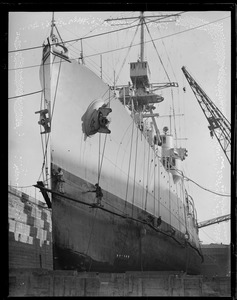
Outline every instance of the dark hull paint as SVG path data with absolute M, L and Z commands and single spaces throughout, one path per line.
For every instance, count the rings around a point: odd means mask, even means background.
M 197 251 L 185 243 L 184 237 L 182 233 L 176 230 L 173 234 L 174 239 L 170 237 L 172 229 L 169 224 L 162 222 L 159 228 L 163 233 L 156 231 L 148 226 L 110 213 L 97 208 L 92 208 L 79 203 L 75 203 L 63 197 L 54 195 L 52 201 L 52 215 L 54 251 L 54 269 L 75 269 L 79 271 L 113 272 L 136 271 L 182 271 L 192 274 L 200 274 L 201 258 Z M 88 203 L 93 203 L 96 201 L 95 194 L 87 191 L 93 190 L 93 185 L 84 180 L 64 171 L 65 179 L 64 189 L 66 195 Z M 124 213 L 135 218 L 142 219 L 146 219 L 148 213 L 105 191 L 103 191 L 104 195 L 102 203 L 106 209 L 119 213 Z M 57 188 L 53 182 L 53 189 Z

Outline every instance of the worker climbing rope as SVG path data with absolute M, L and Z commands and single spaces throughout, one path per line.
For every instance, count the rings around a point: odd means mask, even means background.
M 102 200 L 103 195 L 102 190 L 98 183 L 96 183 L 95 186 L 96 190 L 95 188 L 95 191 L 91 191 L 96 193 L 97 202 L 96 204 L 100 206 L 102 206 L 101 202 Z

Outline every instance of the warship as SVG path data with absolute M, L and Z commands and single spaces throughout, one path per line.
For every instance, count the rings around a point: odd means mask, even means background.
M 144 58 L 144 31 L 146 24 L 144 12 L 140 12 L 137 25 L 140 30 L 140 58 L 130 62 L 130 83 L 119 86 L 110 85 L 92 71 L 80 60 L 71 59 L 66 42 L 62 40 L 53 16 L 50 35 L 43 45 L 42 61 L 40 68 L 40 81 L 43 92 L 41 104 L 38 111 L 41 136 L 44 146 L 42 181 L 38 181 L 35 186 L 40 188 L 48 207 L 52 209 L 52 233 L 54 269 L 100 272 L 149 271 L 181 271 L 191 274 L 200 274 L 203 259 L 198 234 L 197 215 L 193 199 L 185 188 L 182 164 L 187 154 L 187 148 L 177 147 L 176 140 L 168 126 L 158 128 L 157 121 L 160 115 L 156 104 L 162 105 L 166 100 L 159 91 L 163 89 L 175 89 L 179 83 L 169 81 L 165 83 L 150 83 L 149 63 Z

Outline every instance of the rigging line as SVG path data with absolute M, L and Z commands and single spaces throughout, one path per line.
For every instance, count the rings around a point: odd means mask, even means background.
M 89 36 L 85 36 L 81 38 L 74 39 L 62 42 L 56 43 L 59 45 L 65 43 L 71 42 L 78 41 L 82 40 L 96 37 L 104 35 L 109 34 L 120 31 L 132 28 L 137 26 L 141 26 L 141 24 L 139 22 L 138 24 L 130 26 L 123 28 L 118 29 L 107 32 L 105 32 Z M 26 51 L 30 50 L 37 49 L 44 47 L 44 45 L 40 45 L 42 46 L 37 46 L 26 48 L 21 49 L 13 50 L 8 51 L 8 53 L 13 53 L 22 51 Z M 170 16 L 165 16 L 162 18 L 156 19 L 159 20 L 164 19 L 169 17 Z M 172 15 L 174 16 L 179 15 L 183 13 L 185 13 L 185 11 L 183 12 Z M 152 21 L 145 22 L 143 23 L 147 24 L 155 21 L 153 19 Z M 50 44 L 53 46 L 56 44 Z
M 59 78 L 61 67 L 61 63 L 62 59 L 60 59 L 60 63 L 57 79 L 55 91 L 54 98 L 53 108 L 52 109 L 51 120 L 50 125 L 51 123 L 51 130 L 52 128 L 52 122 L 54 111 L 56 99 L 56 97 L 58 86 Z M 46 157 L 48 148 L 48 144 L 50 135 L 50 131 L 47 136 L 47 141 L 46 139 L 46 135 L 45 138 L 45 149 L 44 154 L 42 167 L 40 176 L 38 177 L 40 178 L 43 172 L 43 169 L 45 165 L 47 157 L 46 159 Z
M 88 34 L 92 32 L 100 26 L 103 25 L 104 21 L 105 23 L 105 20 L 101 20 L 103 21 L 97 26 L 97 24 L 94 29 L 91 29 L 88 33 L 83 36 L 83 38 L 87 36 Z M 76 34 L 75 35 L 76 37 Z M 76 40 L 76 42 L 77 42 L 77 41 Z
M 137 162 L 137 158 L 138 142 L 138 132 L 139 130 L 137 126 L 136 125 L 137 130 L 136 145 L 135 160 L 134 174 L 133 187 L 133 191 L 132 206 L 132 218 L 133 216 L 134 201 L 135 193 L 135 188 L 136 184 L 135 179 L 136 181 L 136 174 Z
M 41 110 L 47 108 L 47 109 L 49 108 L 47 103 L 46 102 L 46 92 L 45 85 L 46 87 L 45 78 L 45 67 L 44 63 L 41 63 L 43 70 L 43 92 L 42 94 L 40 108 Z M 45 163 L 45 159 L 44 154 L 46 150 L 47 149 L 43 147 L 45 146 L 46 148 L 46 134 L 45 137 L 45 145 L 44 143 L 42 131 L 43 132 L 41 125 L 40 127 L 39 125 L 40 129 L 41 141 L 42 146 L 43 162 L 41 172 L 38 179 L 38 182 L 42 174 L 43 180 L 43 182 L 46 178 L 45 179 L 45 175 L 47 178 L 46 173 L 43 172 Z M 45 100 L 43 104 L 43 99 Z M 51 64 L 51 60 L 50 58 L 50 62 Z
M 101 70 L 99 65 L 91 59 L 89 58 L 88 57 L 87 62 L 86 64 L 88 68 L 89 68 L 100 77 L 101 75 Z M 110 78 L 108 74 L 103 71 L 103 76 L 105 80 L 106 78 L 107 82 L 110 82 L 112 86 L 113 82 L 111 78 Z M 94 71 L 93 69 L 94 67 Z
M 42 132 L 43 132 L 41 128 L 41 126 L 39 126 L 41 139 L 42 151 L 43 157 L 43 161 L 41 170 L 38 180 L 39 181 L 42 174 L 43 180 L 44 181 L 45 179 L 43 170 L 44 168 L 45 162 L 44 155 L 45 153 L 44 144 Z M 45 65 L 43 63 L 39 66 L 41 67 L 42 64 L 43 72 L 43 92 L 41 97 L 40 110 L 42 110 L 43 106 L 43 98 L 46 99 L 45 94 L 46 93 L 45 88 Z M 45 109 L 45 104 L 46 104 L 44 100 L 44 107 Z
M 131 163 L 132 150 L 133 142 L 134 126 L 134 122 L 135 124 L 134 118 L 133 120 L 132 133 L 130 147 L 129 163 L 128 168 L 128 174 L 126 187 L 125 202 L 124 210 L 126 209 L 127 201 L 128 192 L 129 180 L 130 173 Z
M 60 57 L 60 62 L 58 74 L 57 79 L 55 91 L 54 97 L 53 108 L 52 107 L 51 121 L 52 123 L 52 120 L 54 112 L 56 100 L 56 98 L 58 87 L 60 73 L 61 69 L 62 60 Z
M 101 141 L 101 133 L 99 133 L 99 148 L 98 163 L 98 181 L 97 179 L 99 185 L 99 180 L 100 174 L 99 176 L 100 172 L 100 155 Z
M 184 30 L 177 33 L 171 34 L 161 37 L 153 39 L 153 41 L 161 40 L 162 39 L 177 35 L 183 33 L 187 32 L 188 31 L 200 28 L 208 25 L 219 21 L 225 19 L 230 18 L 230 16 L 222 18 L 221 18 L 211 22 L 194 27 L 187 29 Z M 110 50 L 96 54 L 94 54 L 86 56 L 84 58 L 89 57 L 102 54 L 107 53 L 124 49 L 128 48 L 128 46 L 119 48 L 111 50 Z M 149 41 L 144 41 L 144 44 L 152 42 L 152 40 L 147 40 Z M 142 43 L 138 43 L 136 44 L 135 44 L 131 47 L 138 46 Z
M 171 93 L 172 105 L 173 115 L 174 129 L 174 134 L 177 142 L 177 138 L 176 123 L 175 114 L 174 99 L 173 90 L 171 87 Z
M 24 186 L 10 185 L 10 187 L 17 188 L 26 188 L 33 187 L 33 185 Z
M 145 119 L 145 121 L 143 123 L 143 127 L 142 132 L 144 139 L 144 144 L 143 142 L 144 146 L 143 151 L 144 152 L 143 159 L 143 170 L 145 170 L 145 165 L 147 168 L 145 157 L 146 159 L 146 141 L 145 143 L 146 138 L 147 130 L 146 132 L 147 124 L 147 119 Z M 143 209 L 145 204 L 144 202 L 145 196 L 144 194 L 145 190 L 144 185 L 145 187 L 145 172 L 143 172 L 142 175 L 142 185 L 143 189 L 142 196 L 142 209 Z
M 95 52 L 97 52 L 97 49 L 91 46 L 91 45 L 86 42 L 83 43 L 86 45 L 87 45 L 87 47 L 91 49 Z M 110 63 L 108 60 L 109 59 L 103 58 L 107 61 L 106 62 L 110 67 L 112 70 L 114 68 Z M 91 57 L 89 56 L 83 56 L 86 58 Z M 100 52 L 99 55 L 101 55 Z
M 91 238 L 94 227 L 95 222 L 96 218 L 96 216 L 98 209 L 96 209 L 93 219 L 93 221 L 90 233 L 88 244 L 87 248 L 86 255 L 88 255 L 88 253 L 90 245 Z
M 176 32 L 176 33 L 161 37 L 152 40 L 155 41 L 173 36 L 184 33 L 188 31 L 200 28 L 216 22 L 221 21 L 221 20 L 230 18 L 230 16 L 222 18 L 211 22 L 187 29 L 186 29 L 182 31 Z M 104 54 L 121 50 L 128 48 L 128 46 L 124 47 L 122 47 L 106 51 L 105 51 L 98 53 L 85 56 L 83 57 L 86 58 L 99 55 Z M 35 67 L 39 67 L 41 65 L 31 65 L 33 66 L 28 66 L 24 67 L 14 68 L 8 69 L 8 71 L 12 71 L 15 70 L 31 68 Z M 152 42 L 151 40 L 147 40 L 149 41 L 144 41 L 144 44 Z M 134 44 L 132 47 L 138 46 L 142 43 L 136 43 L 138 44 Z M 43 47 L 42 45 L 41 47 Z
M 44 154 L 45 149 L 44 148 L 43 135 L 41 134 L 42 132 L 41 126 L 39 126 L 40 134 L 41 143 L 42 151 L 43 156 Z M 43 102 L 44 93 L 41 94 L 41 99 L 40 110 L 42 110 Z M 38 182 L 41 176 L 43 171 L 42 170 L 38 179 Z M 43 173 L 43 181 L 45 180 L 44 175 Z
M 146 188 L 145 203 L 145 212 L 147 208 L 148 192 L 149 181 L 150 165 L 150 148 L 151 148 L 149 144 L 148 147 L 148 154 L 147 169 L 147 175 Z M 149 140 L 149 135 L 147 137 Z M 148 132 L 147 133 L 148 135 Z
M 113 100 L 117 100 L 117 95 L 116 97 L 115 91 L 113 95 L 106 98 L 105 100 L 106 102 L 109 98 L 109 102 L 108 100 L 107 105 L 111 105 L 110 104 Z M 110 90 L 110 86 L 108 89 L 110 95 L 111 88 Z
M 24 94 L 12 97 L 8 97 L 8 99 L 13 99 L 27 96 L 39 93 L 40 93 L 44 90 L 38 90 L 40 91 L 33 92 L 26 94 Z
M 74 46 L 69 43 L 68 42 L 68 47 L 67 47 L 70 51 L 71 53 L 71 51 L 75 53 L 77 55 L 74 59 L 78 58 L 79 56 L 80 58 L 80 54 L 81 54 L 79 49 L 78 49 Z
M 203 187 L 193 180 L 185 176 L 182 171 L 177 169 L 177 168 L 173 166 L 173 167 L 182 177 L 188 181 L 190 181 L 197 185 L 199 187 L 211 193 L 221 196 L 225 197 L 229 197 L 232 195 L 226 194 L 222 194 L 218 192 L 215 192 Z
M 178 169 L 174 166 L 172 166 L 182 177 L 182 178 L 192 182 L 201 188 L 211 193 L 221 196 L 225 197 L 229 197 L 232 195 L 228 194 L 222 194 L 218 192 L 215 192 L 203 187 L 193 180 L 184 175 L 182 171 Z M 161 159 L 162 159 L 158 154 L 157 156 Z
M 123 23 L 115 24 L 110 24 L 110 26 L 117 26 L 126 25 L 130 25 L 136 22 L 137 20 L 136 19 L 130 22 L 131 23 L 127 23 L 121 24 Z M 116 21 L 116 20 L 115 19 L 115 21 Z M 154 21 L 153 20 L 153 22 L 154 22 Z
M 127 54 L 126 54 L 123 62 L 116 78 L 115 83 L 116 84 L 119 78 L 119 76 L 122 70 L 127 59 L 127 57 L 134 41 L 136 35 L 138 30 L 138 27 L 137 27 L 132 40 L 128 49 Z
M 98 175 L 98 185 L 99 183 L 100 177 L 102 168 L 103 160 L 104 156 L 105 148 L 106 143 L 108 134 L 106 134 L 104 142 L 104 145 L 102 154 L 101 163 Z
M 156 212 L 155 206 L 156 208 L 156 201 L 157 203 L 156 198 L 156 175 L 155 177 L 156 173 L 156 161 L 155 152 L 153 152 L 154 156 L 153 155 L 154 165 L 153 163 L 154 167 L 154 184 L 153 182 L 154 186 L 154 192 L 153 190 L 154 198 L 154 216 Z
M 160 56 L 156 46 L 153 39 L 152 38 L 151 34 L 148 27 L 146 23 L 145 23 L 147 30 L 150 36 L 152 42 L 157 54 L 159 59 L 162 66 L 169 81 L 170 83 L 171 81 L 167 72 Z
M 162 41 L 163 46 L 165 50 L 165 52 L 166 54 L 171 67 L 171 69 L 173 73 L 175 79 L 178 83 L 178 81 L 173 68 L 169 55 L 164 42 L 162 38 L 161 42 Z M 159 35 L 160 34 L 160 30 L 158 26 Z

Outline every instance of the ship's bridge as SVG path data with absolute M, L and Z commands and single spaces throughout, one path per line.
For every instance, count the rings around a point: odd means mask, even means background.
M 146 61 L 141 61 L 143 62 L 137 61 L 139 62 L 131 62 L 130 65 L 130 77 L 134 86 L 137 88 L 142 87 L 149 87 L 149 80 L 148 75 L 149 69 L 148 62 Z
M 138 61 L 136 62 L 130 62 L 130 77 L 132 81 L 132 85 L 122 87 L 119 92 L 119 99 L 123 104 L 128 106 L 131 110 L 131 100 L 133 100 L 134 109 L 137 111 L 142 111 L 145 105 L 154 104 L 161 102 L 165 99 L 161 95 L 156 94 L 152 91 L 148 76 L 149 70 L 148 61 Z

